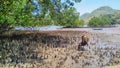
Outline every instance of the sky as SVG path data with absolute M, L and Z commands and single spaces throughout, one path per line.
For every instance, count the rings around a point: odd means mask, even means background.
M 120 0 L 83 0 L 79 3 L 77 3 L 74 5 L 78 12 L 80 12 L 80 16 L 81 15 L 85 13 L 89 12 L 89 13 L 98 8 L 104 6 L 108 6 L 114 9 L 116 9 L 120 10 Z

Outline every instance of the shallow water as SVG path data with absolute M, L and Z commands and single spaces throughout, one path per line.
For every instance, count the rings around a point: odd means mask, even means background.
M 103 30 L 91 30 L 91 31 L 103 33 L 112 34 L 120 34 L 120 29 L 116 27 L 112 28 L 103 28 Z
M 63 26 L 61 26 L 49 25 L 49 26 L 37 27 L 17 27 L 13 28 L 16 30 L 56 30 L 60 28 L 63 28 Z

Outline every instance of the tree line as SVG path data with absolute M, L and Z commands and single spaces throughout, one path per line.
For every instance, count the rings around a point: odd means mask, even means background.
M 116 18 L 115 20 L 114 15 L 108 14 L 106 15 L 99 15 L 101 16 L 91 18 L 91 19 L 88 24 L 89 26 L 96 27 L 108 26 L 111 25 L 116 24 Z

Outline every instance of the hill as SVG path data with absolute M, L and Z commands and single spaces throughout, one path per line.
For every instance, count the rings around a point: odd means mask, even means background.
M 107 6 L 103 6 L 103 7 L 98 8 L 93 11 L 90 13 L 86 13 L 81 16 L 81 20 L 82 19 L 86 22 L 87 22 L 93 17 L 97 16 L 110 14 L 115 16 L 119 14 L 120 14 L 120 11 Z

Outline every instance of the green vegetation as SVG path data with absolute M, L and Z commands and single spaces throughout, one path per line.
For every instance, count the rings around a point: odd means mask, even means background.
M 120 10 L 116 11 L 115 15 L 113 17 L 116 21 L 116 23 L 120 24 Z
M 58 24 L 66 26 L 77 26 L 84 25 L 84 21 L 80 20 L 79 15 L 78 11 L 77 13 L 76 10 L 76 9 L 72 7 L 70 9 L 66 10 L 64 10 L 61 14 L 58 19 Z M 57 20 L 57 19 L 56 18 L 56 20 Z
M 90 20 L 88 25 L 91 26 L 96 26 L 94 27 L 103 26 L 107 26 L 116 22 L 114 18 L 112 18 L 112 15 L 102 15 L 98 17 L 94 17 Z
M 83 20 L 82 22 L 79 17 L 79 13 L 77 13 L 75 8 L 73 7 L 74 3 L 80 2 L 82 0 L 64 0 L 64 2 L 63 2 L 60 0 L 38 0 L 38 4 L 39 6 L 38 8 L 34 5 L 33 0 L 0 0 L 0 30 L 7 29 L 9 29 L 16 26 L 41 26 L 54 24 L 57 25 L 78 25 L 76 26 L 81 25 L 83 24 Z M 38 14 L 32 14 L 35 9 L 37 13 Z M 38 10 L 39 7 L 39 12 Z

